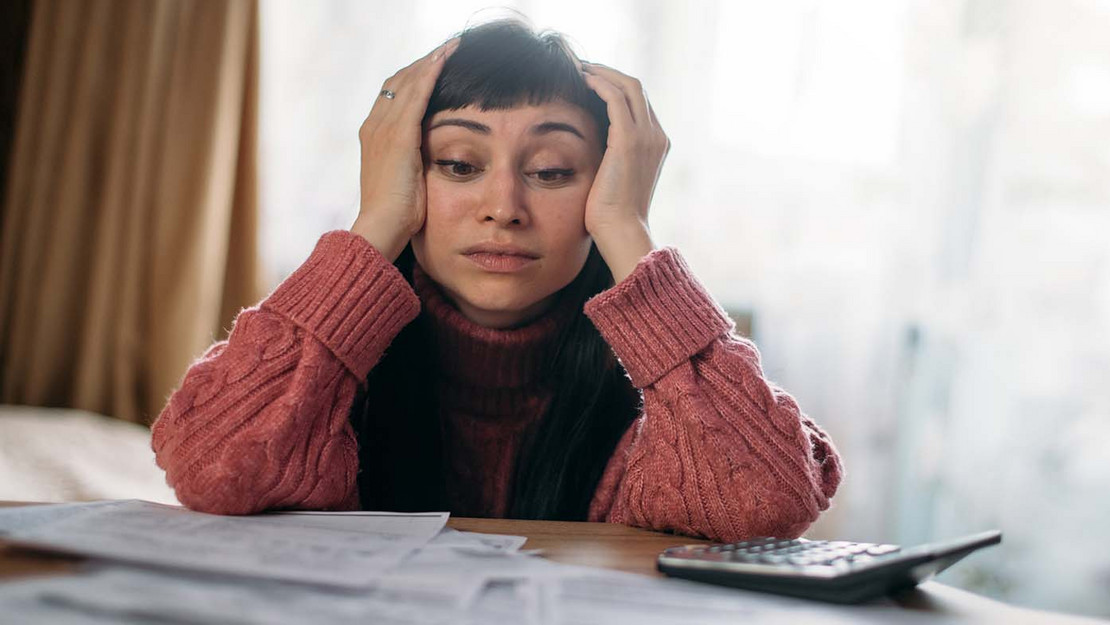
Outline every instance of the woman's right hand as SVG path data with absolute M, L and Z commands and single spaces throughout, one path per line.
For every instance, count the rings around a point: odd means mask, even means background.
M 362 236 L 391 261 L 397 258 L 413 236 L 423 228 L 426 212 L 426 191 L 421 150 L 422 136 L 422 121 L 433 89 L 445 60 L 458 47 L 459 37 L 446 42 L 386 80 L 382 87 L 395 93 L 394 99 L 378 96 L 368 116 L 359 129 L 361 152 L 360 191 L 360 211 L 351 231 Z

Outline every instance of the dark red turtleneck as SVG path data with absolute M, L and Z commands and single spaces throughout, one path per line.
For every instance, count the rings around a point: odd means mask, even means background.
M 428 317 L 432 340 L 443 377 L 437 390 L 440 405 L 448 408 L 442 412 L 445 446 L 446 490 L 450 511 L 463 516 L 504 517 L 507 510 L 514 464 L 525 433 L 545 412 L 553 391 L 540 376 L 543 366 L 552 356 L 557 333 L 576 311 L 561 300 L 541 318 L 521 327 L 505 330 L 487 328 L 470 321 L 454 306 L 435 282 L 417 264 L 413 277 L 415 290 L 422 303 L 422 314 Z

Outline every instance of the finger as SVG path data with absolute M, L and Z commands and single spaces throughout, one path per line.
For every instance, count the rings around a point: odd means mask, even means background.
M 660 126 L 657 116 L 652 105 L 651 106 L 650 99 L 647 103 L 648 111 L 653 124 L 657 126 Z
M 588 86 L 595 91 L 602 100 L 606 103 L 607 111 L 610 121 L 611 131 L 615 129 L 626 134 L 634 131 L 635 123 L 624 92 L 619 87 L 600 75 L 583 72 L 583 76 Z
M 426 110 L 431 91 L 446 59 L 452 54 L 459 44 L 459 38 L 455 37 L 445 42 L 405 68 L 401 69 L 382 84 L 381 91 L 388 90 L 395 94 L 391 100 L 380 93 L 376 95 L 370 112 L 360 129 L 360 137 L 373 134 L 375 129 L 392 125 L 415 126 L 414 131 L 409 139 L 418 146 L 420 142 L 419 121 Z M 425 75 L 426 79 L 417 81 L 413 79 L 414 74 Z
M 419 75 L 423 73 L 429 65 L 443 58 L 449 50 L 453 50 L 458 45 L 460 38 L 456 36 L 440 44 L 423 56 L 417 59 L 397 72 L 396 76 L 403 81 L 407 80 L 414 75 Z
M 445 42 L 424 56 L 399 71 L 387 81 L 383 88 L 389 89 L 399 95 L 404 93 L 406 98 L 412 95 L 411 85 L 424 83 L 431 74 L 430 80 L 434 83 L 442 67 L 442 63 L 457 49 L 460 38 L 456 37 Z
M 645 123 L 650 123 L 650 116 L 647 109 L 647 96 L 641 82 L 637 79 L 604 65 L 589 62 L 583 64 L 586 71 L 602 76 L 617 86 L 624 92 L 634 119 L 638 122 Z
M 650 124 L 650 116 L 647 109 L 647 96 L 641 82 L 637 79 L 605 65 L 588 62 L 584 64 L 586 70 L 602 76 L 620 88 L 624 93 L 634 120 L 638 123 Z
M 405 124 L 418 123 L 423 117 L 432 92 L 445 62 L 458 47 L 460 40 L 456 37 L 441 46 L 409 68 L 398 75 L 398 80 L 388 88 L 395 93 L 394 99 L 388 102 L 386 118 L 390 121 Z
M 413 72 L 404 87 L 407 93 L 406 100 L 403 101 L 402 115 L 406 120 L 420 122 L 425 114 L 429 100 L 447 59 L 451 57 L 458 48 L 460 39 L 456 37 L 443 44 L 418 70 Z
M 446 54 L 449 49 L 452 49 L 457 46 L 460 40 L 460 37 L 456 36 L 445 41 L 428 53 L 422 60 L 435 61 Z
M 644 101 L 650 122 L 653 127 L 658 129 L 660 126 L 658 119 L 651 104 L 650 98 L 648 97 L 645 89 L 643 92 Z

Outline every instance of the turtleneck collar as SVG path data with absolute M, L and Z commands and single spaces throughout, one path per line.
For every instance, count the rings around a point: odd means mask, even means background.
M 539 382 L 543 369 L 554 355 L 555 343 L 560 331 L 576 311 L 564 298 L 559 298 L 553 307 L 540 317 L 523 326 L 510 329 L 497 329 L 481 326 L 465 317 L 446 296 L 441 287 L 430 278 L 417 263 L 413 265 L 414 288 L 422 302 L 441 371 L 448 379 L 474 387 L 490 389 L 512 389 L 526 387 Z

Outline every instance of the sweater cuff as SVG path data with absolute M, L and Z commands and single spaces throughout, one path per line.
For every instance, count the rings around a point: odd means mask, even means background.
M 420 299 L 398 269 L 362 236 L 345 230 L 333 230 L 322 235 L 308 259 L 277 287 L 260 305 L 285 316 L 304 329 L 332 351 L 360 381 L 364 379 L 399 332 L 420 313 Z
M 637 388 L 645 388 L 674 368 L 702 350 L 719 337 L 732 331 L 735 325 L 693 274 L 675 247 L 665 247 L 651 252 L 640 260 L 633 272 L 618 284 L 589 299 L 584 306 L 584 312 L 613 349 Z

